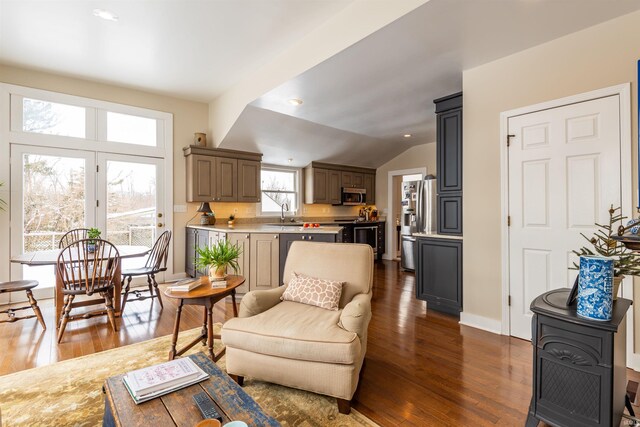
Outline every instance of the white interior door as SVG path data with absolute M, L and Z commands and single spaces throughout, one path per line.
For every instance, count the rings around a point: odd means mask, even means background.
M 11 252 L 12 256 L 31 251 L 57 249 L 60 236 L 70 229 L 95 225 L 95 154 L 91 152 L 11 144 L 11 219 L 12 223 Z M 11 276 L 13 280 L 26 279 L 38 280 L 40 284 L 34 291 L 36 298 L 52 298 L 55 279 L 53 266 L 40 266 L 34 267 L 12 264 Z
M 512 136 L 509 151 L 509 212 L 511 223 L 509 230 L 509 287 L 511 300 L 510 315 L 510 335 L 526 339 L 531 339 L 531 314 L 529 307 L 533 299 L 548 290 L 571 286 L 578 272 L 568 269 L 576 258 L 571 251 L 588 243 L 579 233 L 590 235 L 595 229 L 594 223 L 608 223 L 610 205 L 617 207 L 621 205 L 621 150 L 619 96 L 616 95 L 509 118 L 508 133 Z
M 103 237 L 117 245 L 134 245 L 152 247 L 158 237 L 165 229 L 163 159 L 135 156 L 98 153 L 98 194 L 97 225 L 103 232 Z M 146 258 L 123 259 L 122 264 L 123 269 L 143 266 Z M 157 275 L 157 281 L 165 280 L 162 275 Z M 143 278 L 137 280 L 138 284 L 147 281 Z

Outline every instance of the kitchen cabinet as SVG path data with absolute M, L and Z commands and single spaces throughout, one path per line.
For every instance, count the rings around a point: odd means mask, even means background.
M 462 235 L 462 170 L 463 131 L 462 106 L 462 93 L 457 93 L 452 95 L 435 100 L 437 120 L 436 153 L 437 160 L 438 206 L 439 219 L 438 224 L 438 234 Z
M 249 287 L 251 291 L 255 290 L 276 288 L 280 285 L 279 264 L 279 235 L 268 233 L 250 233 L 250 264 Z
M 363 188 L 367 189 L 367 203 L 372 205 L 375 201 L 375 169 L 362 168 L 358 167 L 317 162 L 313 162 L 304 169 L 305 185 L 305 189 L 304 200 L 306 204 L 330 204 L 337 205 L 341 204 L 342 192 L 342 187 L 355 188 Z
M 288 253 L 292 243 L 296 241 L 325 242 L 332 242 L 341 241 L 341 236 L 338 234 L 319 234 L 315 233 L 311 234 L 293 233 L 280 233 L 279 254 L 279 272 L 280 282 L 284 281 L 284 269 Z
M 226 202 L 260 202 L 260 168 L 261 154 L 229 150 L 190 146 L 183 149 L 186 160 L 186 172 L 187 202 L 203 202 L 207 201 Z
M 196 248 L 202 248 L 209 245 L 209 231 L 187 227 L 186 232 L 185 269 L 186 274 L 191 277 L 196 277 L 209 274 L 205 268 L 196 269 L 195 265 L 197 258 L 197 253 Z
M 375 185 L 376 175 L 367 173 L 362 176 L 364 176 L 363 187 L 366 191 L 366 200 L 367 204 L 375 204 Z
M 386 222 L 379 222 L 378 227 L 377 240 L 378 238 L 377 247 L 377 258 L 379 261 L 381 260 L 386 248 Z
M 250 233 L 229 233 L 227 234 L 229 242 L 239 247 L 241 251 L 238 259 L 238 263 L 240 268 L 238 274 L 245 276 L 245 283 L 236 289 L 236 293 L 244 294 L 249 291 L 251 271 L 250 266 L 250 256 L 251 252 L 250 247 Z M 227 272 L 231 274 L 236 274 L 231 271 Z
M 257 203 L 261 201 L 261 188 L 260 179 L 261 165 L 259 161 L 247 160 L 239 159 L 241 160 L 237 160 L 238 168 L 238 192 L 237 201 L 247 203 Z
M 462 240 L 447 238 L 427 238 L 417 237 L 414 256 L 416 260 L 416 297 L 427 302 L 427 309 L 439 311 L 458 316 L 462 308 Z

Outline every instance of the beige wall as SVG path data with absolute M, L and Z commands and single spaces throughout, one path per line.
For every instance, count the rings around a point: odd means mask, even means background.
M 204 103 L 188 101 L 117 86 L 110 85 L 18 68 L 0 65 L 0 82 L 57 92 L 167 112 L 173 114 L 174 164 L 173 172 L 174 176 L 174 204 L 185 204 L 185 165 L 182 148 L 192 143 L 194 132 L 205 132 L 208 127 L 208 105 Z M 197 205 L 190 204 L 188 213 L 174 213 L 174 238 L 173 242 L 174 256 L 173 265 L 175 274 L 184 272 L 184 253 L 185 237 L 184 226 L 187 221 L 195 212 Z
M 631 178 L 636 195 L 636 181 L 637 95 L 636 62 L 640 56 L 638 45 L 640 38 L 640 12 L 636 12 L 473 69 L 463 72 L 464 146 L 463 154 L 464 176 L 464 199 L 463 210 L 464 232 L 463 266 L 464 288 L 464 312 L 501 321 L 501 308 L 500 169 L 500 133 L 499 115 L 503 111 L 633 81 L 632 111 L 633 115 L 633 174 Z

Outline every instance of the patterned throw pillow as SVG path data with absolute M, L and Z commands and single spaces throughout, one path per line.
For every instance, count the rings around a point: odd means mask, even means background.
M 311 305 L 330 310 L 337 311 L 344 282 L 310 277 L 305 275 L 293 272 L 293 276 L 288 285 L 281 298 L 282 301 L 291 301 Z

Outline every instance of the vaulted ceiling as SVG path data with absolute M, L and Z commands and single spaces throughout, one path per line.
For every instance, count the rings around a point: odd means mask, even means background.
M 462 90 L 462 71 L 639 9 L 638 0 L 400 0 L 221 0 L 215 1 L 81 0 L 0 0 L 0 62 L 196 100 L 210 102 L 213 138 L 220 147 L 261 151 L 266 162 L 302 166 L 313 160 L 377 167 L 413 145 L 435 141 L 433 99 Z M 95 8 L 108 9 L 118 15 L 118 22 L 101 20 L 91 15 Z M 297 108 L 286 102 L 293 97 L 304 100 Z

